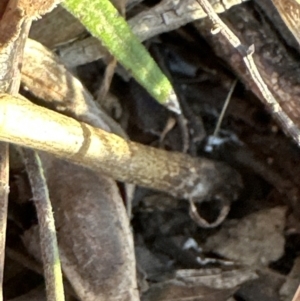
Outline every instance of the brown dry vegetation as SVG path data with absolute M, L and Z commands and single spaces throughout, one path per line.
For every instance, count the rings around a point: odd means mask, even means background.
M 7 144 L 10 153 L 8 214 L 4 203 L 0 216 L 2 231 L 0 243 L 5 239 L 5 222 L 7 213 L 7 228 L 3 285 L 4 300 L 46 300 L 38 229 L 44 225 L 33 206 L 35 187 L 30 175 L 31 167 L 21 159 L 16 145 L 36 149 L 42 163 L 53 211 L 64 282 L 66 300 L 136 300 L 167 301 L 174 300 L 245 301 L 292 300 L 299 283 L 300 217 L 300 158 L 298 129 L 300 125 L 299 95 L 300 91 L 300 50 L 295 33 L 281 19 L 285 9 L 277 11 L 271 0 L 239 1 L 209 1 L 230 30 L 243 44 L 235 48 L 229 43 L 224 30 L 219 33 L 202 11 L 197 0 L 171 1 L 131 0 L 126 4 L 126 16 L 129 24 L 170 79 L 179 98 L 183 112 L 182 116 L 177 116 L 158 104 L 130 76 L 121 66 L 117 65 L 100 43 L 89 35 L 81 24 L 60 6 L 33 23 L 26 45 L 24 37 L 31 24 L 19 24 L 23 16 L 15 15 L 9 27 L 3 12 L 7 3 L 13 5 L 13 1 L 0 2 L 0 60 L 9 72 L 0 80 L 0 99 L 1 181 L 0 198 L 5 201 L 8 191 L 5 179 L 8 175 Z M 245 64 L 252 44 L 255 48 L 252 61 L 266 86 L 261 88 Z M 219 131 L 213 135 L 226 98 L 236 79 L 236 84 Z M 289 0 L 284 8 L 300 11 L 296 0 Z M 271 97 L 277 101 L 281 110 L 267 102 Z M 118 10 L 123 11 L 124 2 L 117 1 Z M 41 241 L 42 248 L 50 248 L 45 241 Z M 18 71 L 22 61 L 22 75 Z M 115 69 L 111 84 L 109 78 Z

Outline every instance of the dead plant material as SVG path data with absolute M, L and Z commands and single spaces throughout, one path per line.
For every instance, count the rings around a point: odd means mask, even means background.
M 97 97 L 97 101 L 100 105 L 103 104 L 102 108 L 103 107 L 109 107 L 108 111 L 110 111 L 109 105 L 106 104 L 108 100 L 106 100 L 108 92 L 110 88 L 114 73 L 115 73 L 115 69 L 117 65 L 117 61 L 115 57 L 113 55 L 109 55 L 107 64 L 103 80 L 99 89 Z M 116 7 L 121 16 L 125 18 L 126 6 L 127 0 L 111 0 L 112 4 Z
M 188 23 L 205 17 L 205 14 L 196 0 L 187 0 L 183 2 L 172 0 L 159 1 L 159 4 L 149 9 L 142 12 L 127 21 L 135 35 L 142 41 L 144 41 L 162 33 L 171 31 L 187 24 Z M 59 48 L 59 53 L 65 64 L 69 67 L 79 66 L 107 56 L 108 53 L 98 40 L 92 36 L 85 39 L 80 39 L 68 45 Z M 218 13 L 222 13 L 230 8 L 243 2 L 243 0 L 210 0 L 214 8 Z M 53 36 L 57 36 L 56 24 L 57 20 L 54 16 L 52 23 L 44 24 L 40 25 L 44 27 L 49 25 L 52 29 L 50 35 L 50 28 L 46 31 L 50 36 L 49 40 L 54 39 Z M 39 35 L 34 35 L 34 38 L 42 42 L 45 39 Z M 55 45 L 45 44 L 52 48 Z
M 53 214 L 47 184 L 44 175 L 43 167 L 39 156 L 35 151 L 28 149 L 19 149 L 20 152 L 23 158 L 31 186 L 33 198 L 35 205 L 39 222 L 40 245 L 41 249 L 43 262 L 47 296 L 47 301 L 65 301 L 63 286 L 61 267 L 59 256 L 56 233 Z
M 56 5 L 58 1 L 32 1 L 28 0 L 16 1 L 5 1 L 5 6 L 1 4 L 0 18 L 0 66 L 0 92 L 3 93 L 17 94 L 20 86 L 20 67 L 22 64 L 23 51 L 25 43 L 31 24 L 32 19 L 51 10 Z M 6 227 L 7 211 L 8 185 L 8 172 L 9 168 L 8 151 L 8 144 L 2 143 L 0 145 L 1 165 L 0 169 L 1 183 L 0 198 L 1 206 L 1 214 L 0 218 L 1 222 L 1 239 L 0 244 L 1 260 L 0 264 L 1 280 L 0 284 L 1 290 L 0 298 L 2 301 L 2 284 L 4 260 L 4 251 Z
M 126 134 L 118 124 L 96 105 L 91 94 L 84 87 L 79 80 L 72 75 L 63 65 L 59 59 L 55 54 L 39 43 L 28 38 L 24 50 L 24 61 L 22 69 L 22 82 L 27 90 L 28 90 L 45 106 L 69 116 L 97 127 L 109 132 L 112 132 L 124 138 L 128 138 Z
M 187 284 L 181 281 L 172 280 L 153 285 L 149 290 L 143 297 L 143 301 L 162 301 L 185 300 L 210 301 L 226 301 L 231 296 L 232 296 L 235 290 L 233 289 L 217 289 L 208 287 L 198 284 Z
M 97 176 L 92 172 L 85 169 L 56 159 L 49 155 L 43 154 L 42 160 L 45 167 L 47 180 L 58 227 L 58 238 L 63 270 L 77 294 L 81 300 L 97 300 L 101 297 L 106 300 L 138 300 L 135 275 L 135 262 L 130 229 L 123 205 L 115 182 L 104 176 Z M 33 94 L 43 100 L 47 106 L 108 131 L 112 131 L 126 138 L 126 135 L 117 124 L 96 106 L 90 94 L 75 77 L 65 69 L 54 54 L 38 43 L 33 41 L 28 41 L 25 52 L 25 65 L 23 69 L 23 81 Z
M 62 6 L 59 5 L 49 13 L 32 23 L 32 25 L 29 36 L 33 39 L 37 40 L 47 47 L 53 48 L 63 44 L 71 42 L 79 37 L 87 34 L 84 26 L 72 15 L 65 10 Z
M 9 188 L 8 184 L 9 176 L 9 166 L 8 145 L 5 143 L 0 142 L 0 147 L 0 298 L 2 298 L 2 288 L 4 268 L 4 260 L 5 248 L 6 234 L 7 218 L 8 198 Z
M 21 64 L 24 45 L 31 25 L 31 19 L 39 16 L 51 10 L 56 5 L 58 1 L 37 1 L 24 0 L 20 1 L 9 1 L 7 5 L 0 21 L 0 30 L 1 34 L 0 39 L 0 45 L 1 63 L 5 64 L 0 71 L 0 90 L 5 93 L 8 89 L 12 89 L 11 85 L 15 86 L 14 90 L 18 90 L 19 86 L 19 80 L 17 80 L 19 71 L 19 64 Z
M 272 0 L 273 3 L 277 9 L 281 17 L 300 45 L 300 34 L 299 36 L 300 20 L 299 16 L 300 10 L 300 1 L 298 0 L 281 0 L 283 1 L 276 0 Z
M 33 99 L 44 106 L 55 110 L 69 116 L 74 117 L 77 121 L 85 122 L 93 126 L 115 134 L 125 139 L 129 139 L 127 135 L 120 125 L 116 122 L 95 103 L 93 97 L 77 78 L 72 75 L 61 63 L 59 59 L 55 54 L 39 43 L 33 40 L 27 39 L 24 52 L 24 61 L 22 71 L 22 81 L 25 89 L 29 90 L 30 94 L 34 96 Z M 126 201 L 129 217 L 131 214 L 131 204 L 132 194 L 135 186 L 126 184 Z M 106 95 L 112 99 L 112 94 Z
M 286 207 L 275 207 L 275 208 L 263 210 L 249 215 L 239 220 L 234 219 L 226 221 L 219 232 L 208 238 L 206 245 L 207 250 L 215 252 L 221 256 L 244 265 L 261 267 L 266 266 L 272 261 L 278 260 L 284 254 L 284 245 L 285 241 L 283 233 L 285 222 Z
M 232 200 L 236 198 L 241 185 L 241 179 L 237 172 L 225 164 L 202 158 L 193 158 L 184 154 L 160 150 L 128 141 L 70 118 L 49 110 L 7 95 L 2 95 L 0 99 L 1 125 L 1 140 L 18 144 L 51 153 L 56 156 L 87 167 L 98 172 L 102 172 L 118 180 L 135 184 L 169 193 L 174 196 L 187 199 L 191 198 L 198 202 L 214 197 L 226 200 Z
M 186 117 L 185 118 L 185 113 L 184 110 L 182 114 L 176 116 L 177 123 L 180 129 L 181 136 L 182 140 L 182 147 L 181 151 L 184 153 L 187 153 L 189 149 L 190 145 L 190 138 L 188 126 L 188 121 Z M 172 83 L 174 87 L 174 81 L 167 67 L 166 62 L 165 62 L 160 54 L 156 46 L 152 47 L 152 52 L 154 55 L 158 64 L 163 72 Z M 180 105 L 181 107 L 182 102 L 181 98 L 178 94 L 177 97 L 179 97 Z M 164 133 L 162 132 L 161 136 Z
M 0 93 L 18 94 L 20 82 L 20 73 L 19 66 L 22 61 L 22 56 L 24 44 L 27 37 L 31 22 L 30 20 L 26 20 L 23 13 L 26 7 L 26 2 L 12 1 L 3 1 L 0 6 L 0 30 L 1 34 L 0 39 Z M 0 260 L 0 300 L 3 300 L 3 293 L 2 288 L 3 282 L 4 262 L 5 246 L 6 232 L 7 214 L 8 200 L 9 186 L 8 182 L 9 178 L 9 168 L 8 145 L 9 144 L 0 142 L 0 154 L 1 158 L 0 163 L 0 217 L 0 251 L 1 255 Z
M 128 21 L 134 33 L 143 41 L 159 34 L 171 31 L 185 25 L 190 22 L 203 18 L 206 16 L 205 10 L 199 4 L 197 0 L 188 0 L 184 2 L 171 0 L 162 0 L 159 4 L 148 10 L 142 12 Z M 246 0 L 208 0 L 213 7 L 213 9 L 218 13 L 222 13 L 233 6 L 238 5 Z
M 200 214 L 195 204 L 191 198 L 190 200 L 189 215 L 200 227 L 205 228 L 214 228 L 218 226 L 224 221 L 228 214 L 230 210 L 230 204 L 228 201 L 226 202 L 223 201 L 223 203 L 220 211 L 219 212 L 218 216 L 215 221 L 210 223 L 205 220 Z
M 192 284 L 203 285 L 207 287 L 218 289 L 232 289 L 236 288 L 243 283 L 251 280 L 258 279 L 259 277 L 258 273 L 250 267 L 244 267 L 228 269 L 228 267 L 224 267 L 223 269 L 219 268 L 211 268 L 195 269 L 177 270 L 175 273 L 176 279 L 190 285 Z
M 239 5 L 234 8 L 230 14 L 224 13 L 222 17 L 230 27 L 246 44 L 255 46 L 255 53 L 245 69 L 245 56 L 239 54 L 226 39 L 211 35 L 211 25 L 207 21 L 194 23 L 196 27 L 212 46 L 217 55 L 228 62 L 232 68 L 244 82 L 249 89 L 255 93 L 266 106 L 272 115 L 279 123 L 284 131 L 292 137 L 298 144 L 299 140 L 299 108 L 298 104 L 299 88 L 299 82 L 297 74 L 299 73 L 299 63 L 293 54 L 289 51 L 269 25 L 264 19 L 258 20 L 256 13 L 250 5 Z M 236 45 L 243 51 L 247 50 L 247 47 L 236 39 Z M 256 70 L 255 73 L 261 76 L 259 85 L 253 75 L 254 65 Z M 245 55 L 251 57 L 251 52 Z
M 219 33 L 223 39 L 235 49 L 236 53 L 240 55 L 246 67 L 249 76 L 259 94 L 261 100 L 266 106 L 273 116 L 281 126 L 286 133 L 291 136 L 298 145 L 300 145 L 300 129 L 299 127 L 286 112 L 275 98 L 272 92 L 266 84 L 253 58 L 254 49 L 254 45 L 249 46 L 245 46 L 233 32 L 218 16 L 208 1 L 209 0 L 197 0 L 207 15 L 212 24 L 212 34 L 216 35 Z
M 116 184 L 112 179 L 89 170 L 58 159 L 46 153 L 40 153 L 41 160 L 42 160 L 49 189 L 52 205 L 54 210 L 59 249 L 63 271 L 74 289 L 80 300 L 88 301 L 105 300 L 120 300 L 135 301 L 139 300 L 135 274 L 135 262 L 132 235 L 124 206 Z M 38 244 L 33 241 L 39 239 L 32 228 L 26 236 L 25 243 L 31 254 L 38 258 L 36 248 Z
M 99 89 L 97 97 L 97 102 L 103 107 L 109 108 L 108 109 L 108 111 L 111 111 L 111 107 L 110 109 L 108 104 L 107 106 L 107 100 L 106 100 L 108 92 L 110 88 L 111 83 L 113 78 L 114 72 L 115 74 L 115 69 L 117 65 L 117 61 L 114 56 L 110 56 L 106 68 L 103 80 Z

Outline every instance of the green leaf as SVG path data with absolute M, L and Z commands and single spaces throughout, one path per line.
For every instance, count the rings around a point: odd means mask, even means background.
M 119 13 L 109 0 L 67 0 L 63 2 L 63 6 L 81 21 L 81 22 L 92 35 L 100 39 L 102 43 L 109 51 L 132 75 L 157 101 L 171 110 L 179 114 L 181 113 L 180 107 L 177 98 L 170 82 L 157 65 L 146 49 L 132 32 L 125 19 Z

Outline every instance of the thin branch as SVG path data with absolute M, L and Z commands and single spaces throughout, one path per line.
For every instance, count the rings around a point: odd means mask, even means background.
M 205 14 L 197 2 L 197 0 L 187 0 L 183 1 L 171 0 L 164 0 L 159 2 L 159 4 L 140 13 L 127 21 L 134 34 L 138 37 L 140 41 L 145 41 L 157 35 L 174 30 L 191 22 L 204 18 Z M 73 67 L 85 64 L 107 56 L 107 52 L 101 43 L 94 37 L 89 37 L 85 39 L 80 39 L 72 43 L 59 47 L 59 52 L 62 59 L 68 67 Z M 237 0 L 213 0 L 214 8 L 220 14 L 235 5 L 238 5 L 245 1 Z M 53 35 L 57 35 L 54 25 Z M 39 41 L 43 37 L 38 37 Z
M 106 68 L 103 80 L 101 84 L 100 88 L 98 92 L 97 99 L 96 101 L 103 107 L 105 107 L 105 105 L 104 105 L 107 101 L 106 99 L 112 80 L 113 77 L 115 72 L 115 68 L 117 64 L 117 61 L 115 57 L 111 55 L 109 58 L 109 61 L 106 67 Z
M 22 60 L 23 50 L 29 30 L 31 24 L 31 20 L 25 20 L 17 18 L 12 20 L 11 14 L 15 12 L 17 2 L 13 1 L 9 1 L 0 22 L 0 75 L 0 94 L 5 92 L 14 95 L 18 93 L 20 82 L 20 67 Z M 0 301 L 3 301 L 3 278 L 5 255 L 5 242 L 6 238 L 7 216 L 9 185 L 9 145 L 6 143 L 0 143 L 0 222 Z M 16 22 L 16 30 L 19 30 L 18 34 L 10 36 L 9 28 L 11 29 L 15 26 L 14 22 Z
M 226 111 L 230 101 L 232 95 L 234 90 L 237 83 L 237 80 L 234 80 L 232 84 L 228 94 L 226 98 L 225 102 L 220 115 L 216 126 L 214 131 L 213 136 L 217 136 L 220 129 L 221 125 L 222 122 Z
M 241 185 L 240 176 L 230 167 L 222 163 L 202 158 L 194 158 L 185 154 L 164 151 L 125 140 L 115 135 L 106 132 L 44 108 L 8 95 L 0 95 L 0 140 L 14 143 L 50 153 L 59 157 L 108 175 L 118 180 L 135 184 L 166 192 L 177 197 L 188 199 L 193 198 L 197 203 L 216 195 L 220 198 L 235 199 Z
M 189 213 L 190 216 L 200 227 L 208 229 L 210 228 L 214 228 L 218 226 L 224 221 L 228 214 L 230 210 L 230 203 L 226 202 L 222 204 L 218 216 L 215 221 L 214 221 L 210 223 L 201 216 L 200 213 L 195 205 L 195 204 L 191 198 L 189 201 L 190 202 Z
M 8 198 L 9 188 L 8 184 L 9 176 L 8 144 L 0 142 L 0 147 L 0 299 L 3 300 L 2 284 L 3 284 L 4 260 L 6 235 L 7 215 Z
M 113 133 L 125 139 L 129 139 L 127 135 L 120 125 L 107 114 L 100 107 L 96 105 L 92 96 L 79 80 L 70 73 L 62 64 L 58 57 L 41 44 L 28 38 L 26 44 L 24 51 L 24 61 L 22 69 L 22 82 L 37 99 L 42 99 L 45 107 L 50 107 L 59 112 L 61 112 L 80 121 Z M 133 185 L 126 185 L 126 202 L 129 212 L 131 212 L 130 205 L 130 200 L 133 193 Z M 113 95 L 106 95 L 111 99 Z
M 212 34 L 216 34 L 220 33 L 238 52 L 242 57 L 244 62 L 253 81 L 254 81 L 262 95 L 262 98 L 265 104 L 271 112 L 275 119 L 281 124 L 283 128 L 294 140 L 300 146 L 300 130 L 289 117 L 284 111 L 271 92 L 261 76 L 255 63 L 253 58 L 254 48 L 254 44 L 249 47 L 242 44 L 238 38 L 219 17 L 216 13 L 211 5 L 208 0 L 197 0 L 200 5 L 212 23 Z
M 20 83 L 20 68 L 22 62 L 24 47 L 30 28 L 32 18 L 44 13 L 52 9 L 56 3 L 55 1 L 50 0 L 32 4 L 28 1 L 8 1 L 4 12 L 0 12 L 1 17 L 0 22 L 0 93 L 8 93 L 14 95 L 18 94 Z M 3 281 L 4 260 L 5 248 L 5 240 L 7 213 L 8 191 L 8 176 L 9 170 L 8 147 L 8 143 L 0 143 L 0 206 L 1 210 L 0 215 L 0 254 L 1 252 L 0 261 L 0 301 L 3 299 L 2 289 Z M 0 6 L 4 10 L 4 5 Z
M 115 69 L 117 65 L 117 60 L 113 55 L 109 55 L 103 81 L 102 82 L 100 88 L 98 92 L 97 99 L 96 101 L 101 105 L 106 103 L 107 102 L 106 97 L 110 88 L 111 84 L 115 71 Z M 123 1 L 113 1 L 112 3 L 118 11 L 119 12 L 121 16 L 125 18 L 126 6 L 126 2 L 127 0 Z M 101 106 L 104 107 L 103 105 Z
M 39 222 L 39 226 L 41 250 L 43 262 L 47 296 L 47 301 L 65 301 L 64 296 L 63 283 L 60 260 L 53 214 L 47 184 L 44 175 L 42 164 L 37 152 L 30 149 L 20 148 L 19 151 L 22 155 L 30 182 L 34 201 L 37 210 L 37 214 Z
M 176 116 L 178 126 L 179 126 L 180 131 L 182 139 L 182 147 L 181 151 L 186 154 L 189 149 L 190 143 L 190 139 L 188 125 L 187 118 L 185 117 L 185 113 L 183 109 L 182 114 Z M 154 44 L 154 47 L 152 47 L 152 52 L 154 55 L 154 57 L 158 63 L 158 64 L 164 73 L 171 82 L 174 87 L 174 81 L 170 72 L 169 71 L 165 61 L 163 60 L 157 47 L 156 48 Z M 178 94 L 178 98 L 180 102 L 181 107 L 182 105 L 182 101 L 180 95 L 181 94 Z

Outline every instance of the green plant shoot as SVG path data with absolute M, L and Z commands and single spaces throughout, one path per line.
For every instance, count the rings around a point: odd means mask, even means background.
M 181 113 L 179 103 L 172 86 L 170 82 L 157 65 L 146 49 L 138 39 L 132 32 L 125 19 L 119 13 L 109 0 L 66 0 L 61 4 L 81 22 L 92 35 L 101 40 L 102 43 L 108 50 L 157 101 L 171 110 L 179 114 Z

